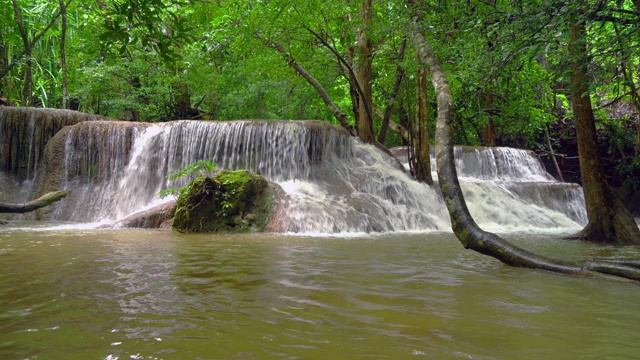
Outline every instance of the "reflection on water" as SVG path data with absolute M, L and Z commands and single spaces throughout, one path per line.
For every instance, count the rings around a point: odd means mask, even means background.
M 0 236 L 0 358 L 5 359 L 270 359 L 338 359 L 367 358 L 399 359 L 417 357 L 443 359 L 635 358 L 640 351 L 638 285 L 602 279 L 587 279 L 507 267 L 490 258 L 463 249 L 451 234 L 401 234 L 353 238 L 329 238 L 282 236 L 248 236 L 185 235 L 153 231 L 3 231 Z M 590 256 L 638 257 L 637 250 L 629 248 L 597 247 L 581 243 L 524 236 L 513 240 L 540 253 L 569 259 Z

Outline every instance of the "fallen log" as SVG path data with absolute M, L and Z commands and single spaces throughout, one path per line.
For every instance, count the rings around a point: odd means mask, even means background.
M 25 213 L 33 211 L 46 206 L 54 202 L 58 201 L 67 196 L 67 192 L 63 190 L 48 193 L 34 200 L 29 201 L 25 203 L 19 204 L 0 202 L 0 213 Z

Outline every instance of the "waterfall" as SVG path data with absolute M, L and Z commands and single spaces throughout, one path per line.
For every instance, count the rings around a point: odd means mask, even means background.
M 455 148 L 456 165 L 459 170 L 465 196 L 470 204 L 470 210 L 479 223 L 493 223 L 498 226 L 512 226 L 513 221 L 505 218 L 514 215 L 521 220 L 520 225 L 545 228 L 557 226 L 571 226 L 567 219 L 580 225 L 585 225 L 587 220 L 582 189 L 578 184 L 559 183 L 543 168 L 541 163 L 531 151 L 501 147 L 482 148 L 459 147 Z M 511 212 L 499 212 L 498 208 L 512 208 Z M 519 206 L 523 202 L 527 207 Z
M 114 219 L 118 214 L 117 209 L 122 206 L 122 202 L 138 201 L 137 207 L 151 199 L 127 199 L 121 191 L 126 191 L 126 186 L 120 186 L 120 180 L 127 169 L 131 167 L 130 163 L 132 159 L 132 148 L 147 124 L 127 123 L 112 121 L 93 121 L 79 124 L 61 132 L 65 139 L 61 142 L 63 158 L 59 159 L 62 164 L 61 168 L 55 163 L 53 169 L 44 172 L 50 174 L 59 171 L 59 181 L 47 186 L 48 191 L 61 188 L 66 189 L 70 195 L 55 208 L 53 218 L 57 220 L 84 222 L 94 222 L 107 219 Z M 49 175 L 50 182 L 56 178 Z
M 397 161 L 374 147 L 351 137 L 341 128 L 317 121 L 239 121 L 229 122 L 183 121 L 155 124 L 147 124 L 107 121 L 90 121 L 66 128 L 51 141 L 59 144 L 48 146 L 43 168 L 48 180 L 40 182 L 40 189 L 67 188 L 69 196 L 55 206 L 49 217 L 55 220 L 82 222 L 115 221 L 146 206 L 162 202 L 157 194 L 165 188 L 183 186 L 187 179 L 171 182 L 166 176 L 202 159 L 212 160 L 219 169 L 249 169 L 280 185 L 286 194 L 277 212 L 277 221 L 272 229 L 283 232 L 319 233 L 405 231 L 450 231 L 449 218 L 436 186 L 431 187 L 413 180 Z M 586 222 L 582 189 L 576 185 L 557 182 L 543 170 L 539 161 L 528 151 L 505 148 L 459 148 L 454 149 L 464 193 L 473 216 L 481 226 L 494 231 L 556 229 L 567 231 L 579 230 Z M 64 154 L 57 160 L 50 154 Z

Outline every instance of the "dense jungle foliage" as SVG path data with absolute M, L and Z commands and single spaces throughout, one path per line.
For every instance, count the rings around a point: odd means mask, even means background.
M 338 116 L 305 74 L 309 74 L 352 125 L 366 111 L 377 139 L 389 147 L 411 139 L 422 123 L 433 134 L 436 97 L 425 83 L 425 74 L 407 37 L 412 1 L 330 0 L 287 1 L 283 0 L 144 0 L 82 1 L 0 0 L 0 95 L 4 104 L 75 109 L 133 121 L 164 121 L 176 119 L 319 119 L 338 124 Z M 566 180 L 579 180 L 570 91 L 571 74 L 568 27 L 579 23 L 587 29 L 589 91 L 595 110 L 599 141 L 611 184 L 640 188 L 640 101 L 638 90 L 640 63 L 640 0 L 414 1 L 421 11 L 420 28 L 434 47 L 452 84 L 455 102 L 457 143 L 471 145 L 507 145 L 534 149 L 548 161 L 555 152 Z

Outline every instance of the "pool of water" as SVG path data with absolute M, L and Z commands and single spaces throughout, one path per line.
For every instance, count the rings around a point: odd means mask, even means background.
M 0 231 L 0 359 L 412 359 L 635 359 L 640 355 L 640 288 L 638 284 L 606 279 L 590 279 L 508 267 L 491 258 L 463 249 L 451 233 L 399 234 L 349 237 L 313 237 L 270 235 L 184 235 L 166 231 L 4 229 Z M 569 259 L 591 256 L 638 257 L 637 249 L 608 247 L 565 241 L 554 235 L 538 236 L 511 233 L 510 239 L 539 253 Z

